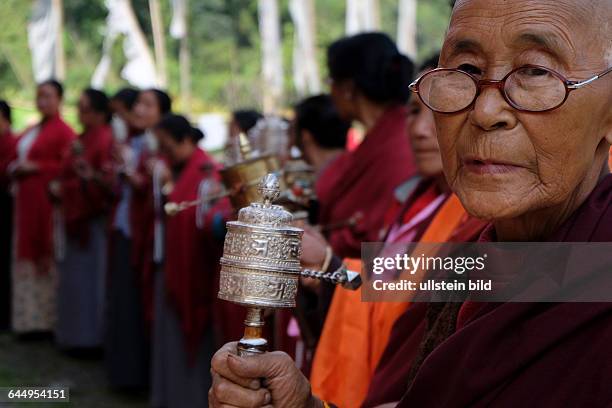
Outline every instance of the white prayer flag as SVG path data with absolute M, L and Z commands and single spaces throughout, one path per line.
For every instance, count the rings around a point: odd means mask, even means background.
M 380 24 L 378 5 L 378 0 L 347 0 L 346 5 L 346 35 L 353 35 L 361 32 L 374 31 L 379 30 Z
M 274 113 L 279 107 L 282 98 L 283 90 L 283 74 L 282 55 L 280 31 L 280 21 L 277 0 L 259 0 L 259 28 L 261 37 L 262 59 L 263 93 L 263 104 L 264 112 L 269 113 Z
M 33 72 L 36 82 L 41 82 L 50 79 L 63 79 L 58 56 L 58 33 L 60 29 L 61 21 L 61 11 L 59 8 L 59 3 L 52 0 L 34 0 L 33 5 L 32 15 L 28 25 L 28 41 L 31 52 Z
M 170 27 L 170 35 L 176 39 L 180 39 L 186 36 L 187 28 L 186 20 L 187 12 L 187 0 L 172 0 L 172 4 L 173 14 Z
M 294 84 L 298 94 L 302 96 L 319 93 L 321 89 L 319 71 L 316 59 L 315 29 L 314 12 L 314 5 L 312 0 L 290 0 L 289 9 L 295 26 L 294 35 L 293 66 L 293 70 Z
M 415 59 L 417 55 L 417 0 L 399 0 L 398 24 L 397 41 L 398 49 L 403 53 L 409 56 L 410 58 Z
M 92 77 L 91 84 L 95 89 L 103 86 L 111 64 L 111 53 L 113 45 L 118 36 L 124 35 L 123 48 L 127 61 L 121 72 L 121 76 L 132 85 L 139 88 L 157 87 L 158 83 L 154 62 L 147 44 L 133 11 L 129 0 L 106 0 L 106 6 L 109 12 L 106 20 L 107 24 L 103 48 L 103 55 Z

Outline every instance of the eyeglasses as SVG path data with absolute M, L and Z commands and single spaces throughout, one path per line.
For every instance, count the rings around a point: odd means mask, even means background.
M 506 102 L 515 109 L 526 112 L 545 112 L 553 110 L 561 106 L 567 99 L 571 91 L 579 89 L 612 72 L 612 67 L 584 81 L 571 81 L 551 69 L 536 65 L 525 65 L 509 72 L 502 80 L 488 80 L 478 79 L 473 75 L 458 69 L 438 68 L 424 74 L 409 86 L 410 90 L 417 93 L 422 102 L 432 110 L 436 112 L 449 114 L 462 112 L 470 108 L 475 102 L 485 86 L 493 87 L 499 89 Z

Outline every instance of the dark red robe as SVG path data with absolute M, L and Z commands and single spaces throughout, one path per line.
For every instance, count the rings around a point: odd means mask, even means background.
M 109 211 L 113 196 L 113 161 L 112 157 L 113 141 L 112 130 L 108 124 L 87 130 L 79 138 L 80 148 L 73 146 L 71 154 L 65 163 L 61 177 L 62 189 L 62 204 L 67 233 L 72 237 L 79 240 L 82 244 L 86 244 L 88 239 L 88 221 Z M 82 180 L 75 171 L 75 164 L 80 160 L 85 160 L 91 167 L 95 174 L 92 180 Z
M 20 178 L 17 181 L 16 207 L 17 249 L 17 258 L 36 261 L 51 257 L 53 253 L 52 230 L 52 206 L 48 192 L 49 182 L 58 176 L 62 170 L 63 162 L 69 153 L 70 147 L 75 137 L 73 130 L 62 120 L 60 116 L 56 115 L 43 121 L 40 125 L 40 130 L 27 155 L 27 159 L 38 165 L 38 171 Z
M 319 224 L 323 225 L 347 221 L 356 216 L 360 217 L 355 226 L 336 229 L 328 233 L 328 240 L 337 256 L 357 258 L 361 256 L 361 242 L 377 241 L 384 222 L 384 216 L 392 201 L 395 188 L 415 174 L 415 169 L 406 126 L 407 111 L 404 107 L 398 106 L 389 109 L 368 133 L 363 141 L 355 151 L 342 154 L 325 169 L 317 180 L 316 193 L 320 203 Z
M 210 326 L 213 313 L 213 307 L 217 299 L 219 260 L 222 254 L 222 239 L 214 236 L 213 228 L 216 222 L 215 218 L 221 216 L 225 217 L 232 211 L 229 202 L 225 197 L 217 202 L 206 215 L 202 230 L 196 227 L 196 207 L 191 207 L 166 220 L 165 280 L 167 293 L 170 303 L 178 315 L 186 342 L 186 348 L 190 356 L 194 358 L 205 330 Z M 218 167 L 204 151 L 197 148 L 180 174 L 172 192 L 167 199 L 172 202 L 178 202 L 194 200 L 198 197 L 198 189 L 202 180 L 210 176 L 220 183 L 220 177 L 217 171 Z
M 8 166 L 16 157 L 15 144 L 16 146 L 16 139 L 10 130 L 7 134 L 0 135 L 0 330 L 10 328 L 11 293 L 11 269 L 12 235 L 13 200 L 10 190 L 10 178 L 7 172 Z
M 10 182 L 10 178 L 7 172 L 9 164 L 16 159 L 16 145 L 17 139 L 11 131 L 4 135 L 0 135 L 0 186 L 3 190 L 7 190 L 9 186 Z
M 400 402 L 399 407 L 514 407 L 518 406 L 539 407 L 609 407 L 612 403 L 612 303 L 465 303 L 458 314 L 456 331 L 429 354 L 417 372 L 413 382 Z M 555 242 L 612 242 L 612 175 L 606 175 L 588 198 L 548 241 Z

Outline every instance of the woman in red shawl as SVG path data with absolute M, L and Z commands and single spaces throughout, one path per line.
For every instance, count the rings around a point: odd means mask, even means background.
M 231 208 L 227 199 L 222 199 L 203 206 L 191 207 L 165 219 L 165 260 L 162 273 L 157 276 L 153 357 L 153 407 L 199 407 L 206 406 L 208 388 L 210 384 L 210 360 L 214 351 L 213 306 L 216 300 L 218 265 L 222 252 L 222 243 L 225 230 L 224 217 L 230 214 Z M 183 116 L 167 114 L 155 128 L 160 147 L 171 165 L 167 175 L 167 184 L 173 187 L 167 198 L 169 202 L 177 203 L 194 200 L 220 191 L 220 180 L 217 165 L 209 155 L 196 146 L 203 133 L 193 128 Z
M 145 166 L 156 153 L 156 141 L 151 129 L 171 110 L 171 99 L 165 92 L 157 89 L 139 91 L 133 110 L 130 127 L 139 130 L 127 140 L 125 165 L 120 178 L 120 199 L 117 204 L 112 227 L 109 276 L 108 312 L 106 353 L 108 376 L 113 387 L 128 389 L 143 389 L 149 382 L 149 343 L 146 323 L 150 315 L 152 291 L 154 225 L 155 219 L 152 183 L 152 176 Z
M 54 216 L 49 194 L 49 183 L 60 174 L 63 161 L 67 156 L 75 135 L 72 129 L 62 120 L 60 113 L 63 91 L 62 85 L 53 79 L 40 84 L 37 89 L 36 105 L 42 116 L 41 122 L 25 131 L 18 141 L 16 146 L 17 158 L 8 168 L 15 185 L 15 248 L 13 260 L 13 299 L 12 322 L 13 330 L 18 333 L 46 332 L 54 329 L 56 321 L 56 297 L 57 275 L 54 259 L 53 240 L 53 230 Z
M 524 0 L 463 0 L 456 3 L 439 62 L 443 69 L 428 72 L 412 86 L 424 103 L 434 111 L 443 164 L 448 183 L 471 215 L 492 222 L 478 239 L 484 242 L 577 242 L 590 249 L 612 241 L 612 178 L 607 163 L 612 136 L 612 84 L 611 37 L 612 3 L 587 0 L 528 1 Z M 612 401 L 612 302 L 475 302 L 468 300 L 462 303 L 444 303 L 428 308 L 422 339 L 408 356 L 401 356 L 411 367 L 402 399 L 392 407 L 609 407 Z M 269 403 L 298 408 L 321 407 L 325 404 L 312 395 L 308 383 L 286 355 L 274 352 L 245 359 L 227 355 L 233 343 L 218 354 L 213 393 L 231 397 L 222 399 L 227 404 L 240 407 Z M 584 300 L 601 280 L 609 277 L 609 262 L 598 275 L 583 258 L 583 282 L 568 276 L 573 288 L 561 287 Z M 558 300 L 557 284 L 549 281 L 538 288 Z M 263 378 L 266 389 L 247 388 L 253 379 Z M 520 287 L 526 293 L 543 282 L 538 279 Z M 599 293 L 609 295 L 609 281 L 605 282 Z
M 0 331 L 10 329 L 11 273 L 12 225 L 13 203 L 13 198 L 10 191 L 10 180 L 7 173 L 7 168 L 10 162 L 14 160 L 16 154 L 15 149 L 16 139 L 11 130 L 11 107 L 4 101 L 0 101 L 0 263 Z
M 320 204 L 319 224 L 337 226 L 326 235 L 334 252 L 341 257 L 360 257 L 361 242 L 378 240 L 384 219 L 384 215 L 392 200 L 394 189 L 416 173 L 407 136 L 406 122 L 407 112 L 405 105 L 410 95 L 408 88 L 414 73 L 413 63 L 398 51 L 397 47 L 387 35 L 380 33 L 365 33 L 338 40 L 329 47 L 327 60 L 331 83 L 331 96 L 341 117 L 348 121 L 357 121 L 365 129 L 365 138 L 357 149 L 343 154 L 326 167 L 318 179 L 316 191 Z
M 83 348 L 100 347 L 103 343 L 104 315 L 107 261 L 107 222 L 106 217 L 112 200 L 113 166 L 112 158 L 113 136 L 109 123 L 110 117 L 109 101 L 106 95 L 99 90 L 87 89 L 82 94 L 78 103 L 78 115 L 84 131 L 73 144 L 70 155 L 66 161 L 61 176 L 56 180 L 54 192 L 61 206 L 64 222 L 61 230 L 55 235 L 62 241 L 64 248 L 58 263 L 59 279 L 58 302 L 58 322 L 56 330 L 56 341 L 63 348 Z

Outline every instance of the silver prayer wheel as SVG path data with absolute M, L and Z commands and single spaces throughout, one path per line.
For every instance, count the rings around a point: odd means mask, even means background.
M 247 306 L 273 308 L 294 307 L 298 281 L 301 272 L 300 263 L 302 230 L 291 225 L 292 215 L 280 206 L 271 204 L 279 195 L 279 181 L 275 175 L 269 174 L 263 180 L 259 188 L 264 203 L 253 203 L 239 211 L 238 220 L 228 222 L 221 265 L 219 298 Z
M 344 266 L 333 272 L 317 271 L 302 269 L 300 263 L 302 249 L 301 242 L 303 230 L 292 225 L 293 215 L 282 207 L 271 203 L 280 195 L 280 185 L 278 176 L 272 173 L 265 176 L 258 187 L 262 202 L 254 202 L 238 211 L 238 220 L 228 222 L 221 263 L 219 298 L 248 307 L 245 323 L 245 334 L 238 344 L 238 352 L 241 356 L 266 352 L 267 342 L 263 337 L 263 309 L 289 308 L 294 307 L 300 276 L 325 280 L 342 285 L 349 289 L 357 289 L 361 283 L 359 274 L 347 270 Z

